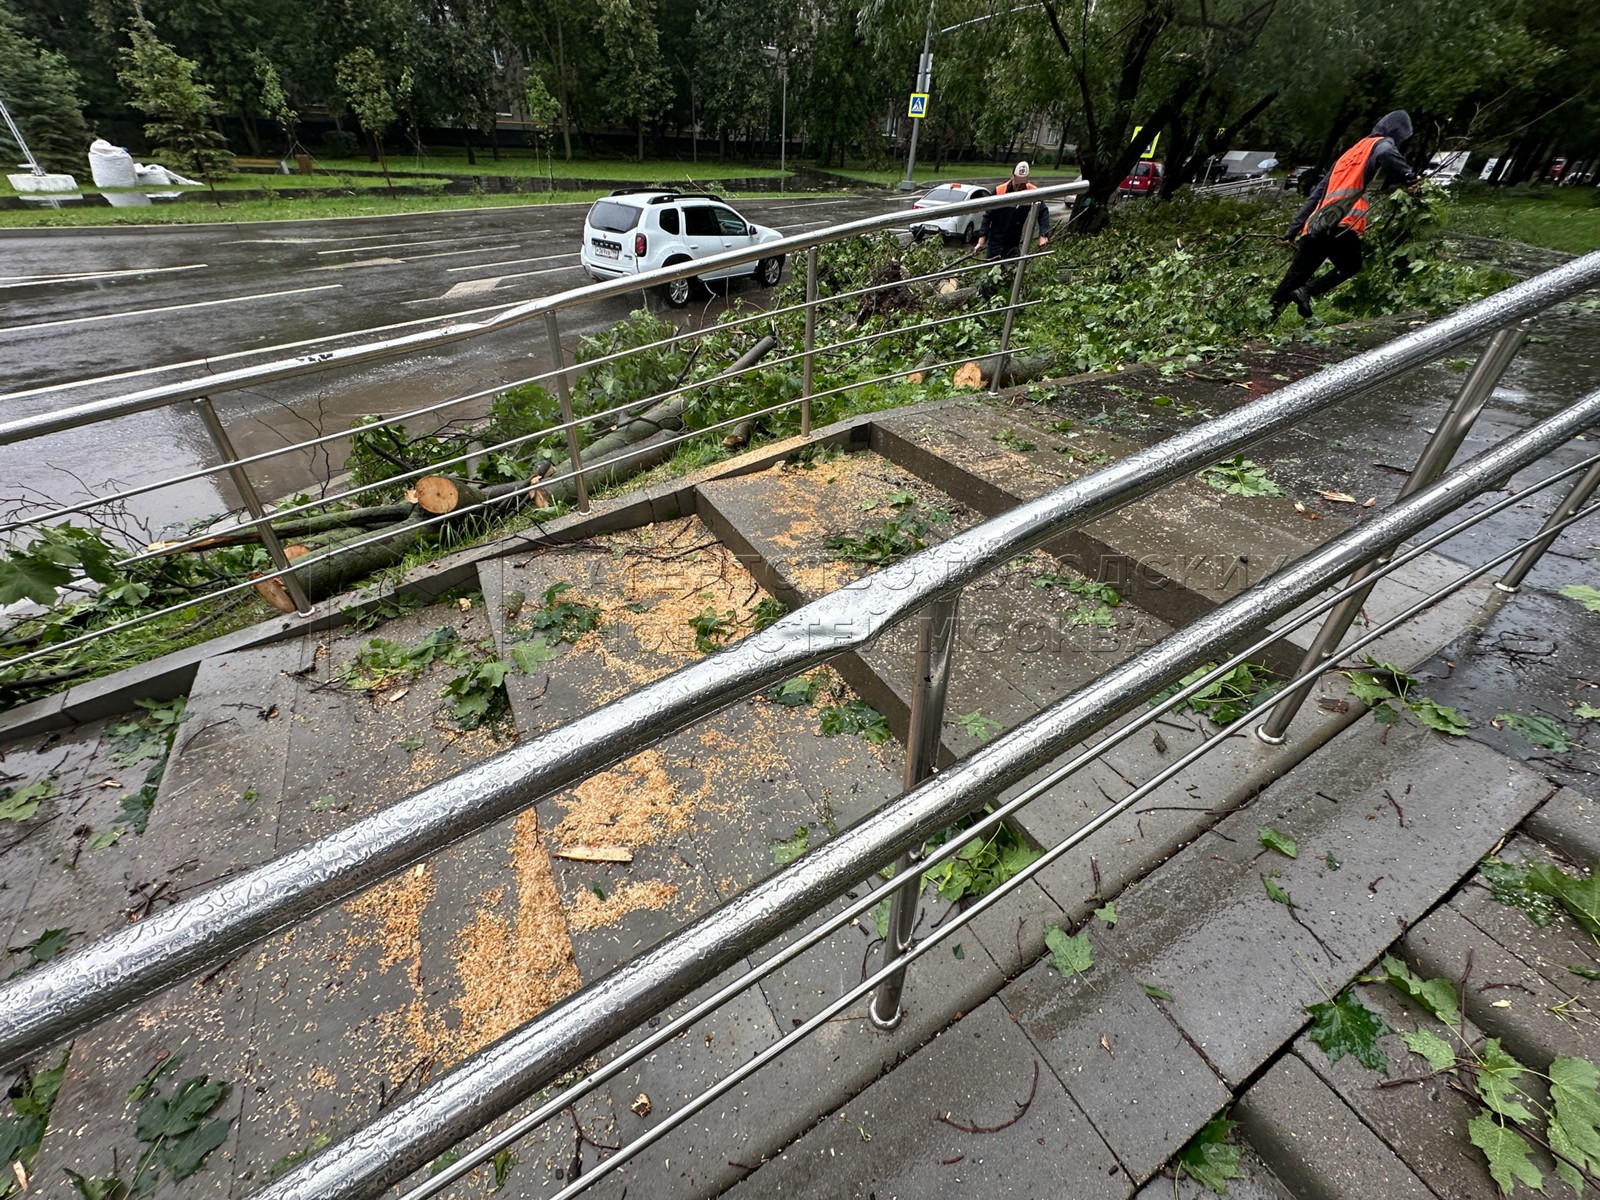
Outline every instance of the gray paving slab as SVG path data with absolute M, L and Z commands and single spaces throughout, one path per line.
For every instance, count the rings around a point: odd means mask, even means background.
M 1070 1196 L 1077 1200 L 1122 1198 L 1133 1190 L 1129 1179 L 1050 1070 L 996 1001 L 973 1011 L 872 1087 L 819 1122 L 811 1131 L 726 1194 L 735 1200 L 774 1196 L 861 1200 L 908 1200 L 936 1195 Z M 965 1132 L 945 1122 L 995 1131 Z
M 1499 1195 L 1482 1155 L 1469 1140 L 1468 1123 L 1483 1107 L 1433 1073 L 1424 1059 L 1407 1048 L 1397 1031 L 1377 1040 L 1389 1063 L 1387 1080 L 1348 1054 L 1335 1063 L 1305 1034 L 1295 1041 L 1294 1052 L 1441 1200 L 1488 1200 Z M 1354 990 L 1367 1008 L 1379 1015 L 1392 1030 L 1409 1031 L 1422 1027 L 1453 1041 L 1442 1024 L 1387 985 L 1358 985 Z M 1464 1027 L 1469 1041 L 1479 1036 L 1475 1026 Z M 1377 1086 L 1405 1079 L 1416 1081 L 1395 1086 Z
M 1593 616 L 1571 600 L 1530 587 L 1513 596 L 1499 596 L 1483 610 L 1476 625 L 1439 650 L 1438 657 L 1419 670 L 1429 697 L 1457 707 L 1473 723 L 1468 735 L 1579 790 L 1595 788 L 1595 750 L 1600 749 L 1600 724 L 1571 717 L 1570 707 L 1596 695 L 1586 684 L 1594 681 Z M 1534 745 L 1503 721 L 1497 729 L 1495 719 L 1505 712 L 1544 716 L 1562 723 L 1578 748 L 1565 753 Z
M 1246 1145 L 1242 1150 L 1237 1166 L 1243 1177 L 1227 1181 L 1229 1200 L 1297 1200 L 1277 1178 L 1253 1149 Z M 1144 1184 L 1136 1195 L 1135 1200 L 1207 1200 L 1217 1194 L 1186 1176 L 1173 1182 L 1170 1170 Z
M 1382 1197 L 1386 1200 L 1435 1200 L 1434 1194 L 1356 1114 L 1296 1056 L 1284 1055 L 1241 1096 L 1234 1112 L 1249 1140 L 1274 1173 L 1301 1200 L 1350 1200 L 1355 1197 Z
M 1600 971 L 1600 945 L 1564 910 L 1545 926 L 1536 925 L 1520 909 L 1495 902 L 1490 886 L 1480 873 L 1463 882 L 1448 904 L 1505 949 L 1544 976 L 1559 989 L 1575 997 L 1596 993 L 1595 982 L 1579 975 L 1572 969 Z M 1517 864 L 1548 863 L 1561 867 L 1542 844 L 1519 833 L 1498 850 L 1498 858 Z
M 1132 888 L 1117 905 L 1124 918 L 1102 940 L 1141 982 L 1157 983 L 1175 996 L 1166 1010 L 1224 1078 L 1235 1084 L 1247 1078 L 1305 1023 L 1303 1007 L 1354 978 L 1408 924 L 1425 914 L 1499 838 L 1551 790 L 1542 777 L 1473 743 L 1448 742 L 1427 730 L 1363 724 L 1299 765 L 1246 809 L 1220 822 L 1215 835 L 1186 849 L 1171 866 Z M 1292 861 L 1261 847 L 1257 832 L 1269 825 L 1297 840 L 1300 856 Z M 1296 903 L 1294 911 L 1270 898 L 1260 878 L 1268 874 Z M 1326 858 L 1331 852 L 1341 867 L 1333 871 Z
M 1133 978 L 1112 964 L 1098 964 L 1087 973 L 1066 980 L 1042 962 L 1007 987 L 999 996 L 1136 1183 L 1149 1179 L 1231 1100 L 1230 1091 Z M 1091 944 L 1097 941 L 1098 931 L 1090 932 Z
M 1450 906 L 1441 907 L 1407 932 L 1401 944 L 1403 954 L 1420 976 L 1466 979 L 1465 1013 L 1487 1036 L 1499 1037 L 1510 1053 L 1541 1071 L 1558 1055 L 1580 1055 L 1594 1060 L 1600 1057 L 1600 1027 L 1585 1001 L 1575 1000 L 1565 990 L 1501 946 Z
M 1523 831 L 1545 843 L 1573 864 L 1588 869 L 1600 864 L 1600 804 L 1583 790 L 1564 786 L 1523 822 Z M 1590 791 L 1596 790 L 1592 785 L 1585 784 Z

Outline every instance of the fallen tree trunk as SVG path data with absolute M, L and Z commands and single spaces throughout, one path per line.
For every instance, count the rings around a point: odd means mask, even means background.
M 995 378 L 1001 356 L 995 355 L 969 361 L 957 369 L 953 377 L 954 384 L 959 387 L 982 388 L 998 388 L 1031 381 L 1045 377 L 1055 368 L 1057 355 L 1047 354 L 1035 356 L 1012 354 L 1007 355 L 1003 377 Z
M 589 489 L 610 486 L 663 461 L 670 456 L 672 446 L 653 446 L 643 451 L 634 448 L 664 433 L 676 433 L 683 429 L 683 414 L 700 397 L 702 388 L 752 367 L 776 347 L 777 339 L 769 335 L 760 340 L 725 372 L 702 385 L 700 389 L 661 401 L 579 451 Z M 532 496 L 537 507 L 549 507 L 575 499 L 577 494 L 576 477 L 564 479 L 546 488 L 537 482 L 551 472 L 541 470 L 534 481 Z M 570 470 L 570 459 L 560 460 L 559 474 Z
M 304 537 L 357 525 L 376 526 L 391 524 L 410 517 L 414 507 L 409 501 L 305 516 L 270 524 L 280 539 Z M 194 543 L 180 546 L 185 553 L 260 543 L 261 537 L 259 525 L 226 530 Z M 180 547 L 175 542 L 157 542 L 147 545 L 146 552 L 154 554 L 175 553 Z
M 291 563 L 307 556 L 317 556 L 317 561 L 293 569 L 292 573 L 312 603 L 336 593 L 346 584 L 401 561 L 428 528 L 409 518 L 383 529 L 374 530 L 358 529 L 320 539 L 320 545 L 291 544 L 285 547 L 285 554 Z M 259 579 L 254 586 L 257 593 L 278 611 L 293 613 L 297 608 L 281 578 Z M 346 549 L 341 548 L 368 539 L 375 539 L 368 544 Z
M 486 497 L 479 487 L 462 478 L 443 475 L 427 475 L 418 479 L 413 489 L 416 504 L 426 512 L 433 515 L 443 515 L 461 508 L 469 508 L 482 504 Z

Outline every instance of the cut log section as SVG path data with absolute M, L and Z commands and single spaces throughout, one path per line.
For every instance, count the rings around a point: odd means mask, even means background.
M 416 504 L 429 514 L 442 515 L 464 508 L 472 508 L 482 504 L 486 498 L 478 488 L 464 479 L 442 475 L 426 475 L 417 480 L 414 490 Z
M 1003 378 L 994 378 L 1001 356 L 991 356 L 966 362 L 954 372 L 953 379 L 955 386 L 969 388 L 998 388 L 1033 381 L 1047 376 L 1056 366 L 1056 356 L 1052 354 L 1033 356 L 1012 354 L 1007 356 Z

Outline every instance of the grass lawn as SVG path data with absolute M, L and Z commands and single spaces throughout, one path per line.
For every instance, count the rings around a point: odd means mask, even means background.
M 777 169 L 734 162 L 717 163 L 713 153 L 695 162 L 677 159 L 636 161 L 575 159 L 569 163 L 560 157 L 559 149 L 553 159 L 533 155 L 529 149 L 502 150 L 500 159 L 494 161 L 487 150 L 476 150 L 477 164 L 468 164 L 464 148 L 431 147 L 422 155 L 391 153 L 387 159 L 391 174 L 445 174 L 457 176 L 483 175 L 516 178 L 590 179 L 620 183 L 674 181 L 678 182 L 741 178 L 779 179 L 785 174 Z M 365 155 L 343 158 L 313 155 L 317 171 L 380 171 L 380 166 Z
M 1467 185 L 1451 214 L 1451 228 L 1470 234 L 1503 238 L 1578 254 L 1600 250 L 1600 188 L 1577 186 L 1559 188 L 1530 186 L 1502 189 Z
M 942 182 L 1007 178 L 1016 160 L 986 163 L 975 162 L 945 163 L 935 171 L 932 162 L 918 161 L 912 181 L 920 187 Z M 853 167 L 842 168 L 827 168 L 828 173 L 853 180 L 893 187 L 905 178 L 904 165 L 891 165 L 879 168 Z M 1035 165 L 1029 180 L 1039 185 L 1069 182 L 1079 178 L 1079 171 L 1074 165 L 1055 170 L 1041 162 Z

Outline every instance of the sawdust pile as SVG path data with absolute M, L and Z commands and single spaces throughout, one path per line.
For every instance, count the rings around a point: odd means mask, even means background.
M 705 786 L 683 796 L 669 774 L 661 753 L 654 749 L 645 751 L 617 767 L 589 779 L 559 800 L 567 814 L 550 834 L 559 847 L 576 844 L 619 847 L 633 851 L 643 844 L 677 836 L 690 827 L 697 807 L 709 792 Z
M 659 881 L 644 881 L 624 884 L 603 898 L 591 891 L 582 891 L 575 896 L 567 913 L 568 924 L 573 931 L 583 931 L 615 923 L 629 913 L 640 910 L 658 910 L 671 904 L 678 894 L 678 887 Z

